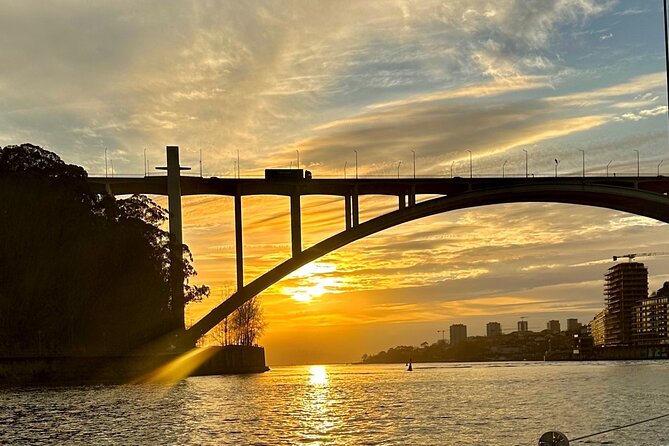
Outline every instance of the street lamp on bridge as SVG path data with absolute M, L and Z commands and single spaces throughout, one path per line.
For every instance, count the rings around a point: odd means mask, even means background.
M 522 149 L 525 154 L 525 173 L 526 179 L 528 176 L 528 152 L 526 149 Z
M 555 176 L 557 179 L 558 175 L 558 169 L 559 161 L 558 159 L 554 159 L 555 163 Z
M 470 178 L 473 178 L 473 167 L 472 158 L 472 154 L 471 150 L 467 150 L 468 153 L 469 151 L 470 171 Z
M 585 177 L 585 151 L 582 149 L 577 149 L 582 152 L 582 176 Z
M 452 161 L 450 172 L 451 174 L 451 180 L 453 177 L 453 169 L 455 161 Z
M 358 154 L 357 150 L 354 150 L 355 154 L 355 175 L 356 181 L 358 178 Z
M 637 156 L 637 177 L 641 176 L 640 175 L 640 154 L 639 150 L 635 149 L 633 149 Z
M 658 165 L 657 168 L 657 175 L 659 178 L 660 174 L 660 166 L 662 165 L 663 161 L 664 160 L 661 160 Z
M 506 177 L 505 176 L 505 165 L 507 164 L 508 160 L 505 160 L 502 166 L 502 178 Z
M 402 161 L 399 161 L 397 167 L 397 177 L 399 180 L 400 176 L 400 167 L 402 163 Z
M 416 176 L 416 154 L 414 150 L 411 150 L 411 151 L 413 155 L 413 177 L 415 180 Z
M 609 174 L 609 167 L 613 160 L 610 160 L 606 167 L 606 175 L 608 178 Z

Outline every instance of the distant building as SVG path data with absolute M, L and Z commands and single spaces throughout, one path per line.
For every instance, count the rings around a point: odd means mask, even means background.
M 590 336 L 593 338 L 593 345 L 596 346 L 606 345 L 606 332 L 605 328 L 606 322 L 606 314 L 608 310 L 604 309 L 595 316 L 592 321 L 588 324 Z
M 633 340 L 634 307 L 641 304 L 643 300 L 648 298 L 648 275 L 647 268 L 641 263 L 633 262 L 619 263 L 609 269 L 605 277 L 605 294 L 607 314 L 605 321 L 605 333 L 606 343 L 610 345 L 620 345 L 631 344 Z
M 561 331 L 560 324 L 559 320 L 550 320 L 547 324 L 547 330 L 548 330 L 555 333 L 560 333 Z
M 581 330 L 582 326 L 582 324 L 578 322 L 578 319 L 574 318 L 571 318 L 567 319 L 567 328 L 566 328 L 568 332 L 577 332 Z
M 652 344 L 669 343 L 668 322 L 669 294 L 669 282 L 665 282 L 662 288 L 657 291 L 647 299 L 642 300 L 640 304 L 634 307 L 634 319 L 633 326 L 634 330 L 633 339 L 636 344 Z
M 463 324 L 454 324 L 450 326 L 450 343 L 455 344 L 467 340 L 467 326 Z
M 487 337 L 491 337 L 498 336 L 502 334 L 502 331 L 501 324 L 497 322 L 488 322 L 486 326 L 486 331 Z
M 518 332 L 527 332 L 528 330 L 528 321 L 524 320 L 521 320 L 517 322 Z

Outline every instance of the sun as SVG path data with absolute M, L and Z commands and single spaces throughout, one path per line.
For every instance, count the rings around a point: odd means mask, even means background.
M 309 303 L 327 293 L 336 293 L 343 283 L 343 279 L 330 275 L 337 270 L 336 265 L 329 263 L 323 263 L 315 262 L 304 266 L 292 273 L 288 278 L 292 280 L 294 286 L 283 287 L 282 292 L 290 297 L 294 300 L 301 303 Z

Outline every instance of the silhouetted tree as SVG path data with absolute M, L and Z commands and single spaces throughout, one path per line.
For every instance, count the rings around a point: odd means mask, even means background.
M 30 144 L 0 148 L 0 355 L 122 354 L 173 330 L 173 312 L 169 284 L 169 236 L 158 226 L 166 219 L 166 212 L 147 197 L 136 195 L 123 200 L 93 193 L 86 180 L 87 174 L 81 167 L 64 164 L 57 155 Z M 207 286 L 190 286 L 187 281 L 184 292 L 187 300 L 199 299 L 208 294 Z M 184 271 L 186 279 L 195 275 L 189 249 L 184 248 Z
M 255 296 L 239 307 L 229 318 L 229 329 L 232 334 L 232 338 L 237 345 L 247 345 L 245 346 L 255 345 L 257 340 L 264 331 L 265 325 L 262 308 L 257 297 Z

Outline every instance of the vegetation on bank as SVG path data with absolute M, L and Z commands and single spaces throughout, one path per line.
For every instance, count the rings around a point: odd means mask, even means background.
M 170 265 L 168 233 L 160 228 L 166 217 L 166 211 L 144 196 L 137 195 L 122 200 L 92 192 L 86 180 L 87 174 L 82 167 L 66 164 L 55 154 L 33 145 L 0 147 L 0 356 L 99 355 L 124 354 L 179 327 L 178 314 L 171 298 L 168 278 Z M 187 279 L 196 274 L 188 248 L 184 244 L 185 301 L 201 299 L 210 292 L 206 286 L 190 286 Z
M 514 332 L 509 334 L 489 337 L 470 337 L 466 340 L 452 345 L 442 341 L 431 344 L 424 342 L 418 347 L 410 346 L 399 346 L 371 355 L 363 354 L 362 363 L 405 363 L 409 361 L 416 362 L 448 362 L 452 361 L 463 362 L 518 360 L 543 360 L 545 355 L 555 359 L 567 359 L 572 351 L 573 338 L 568 332 L 554 333 L 546 330 L 539 333 L 533 332 Z

